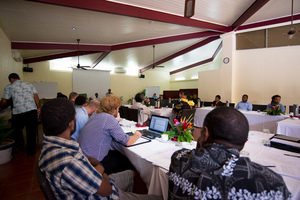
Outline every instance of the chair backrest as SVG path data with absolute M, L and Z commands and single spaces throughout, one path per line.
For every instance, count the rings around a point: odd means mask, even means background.
M 192 115 L 192 119 L 191 122 L 193 123 L 194 122 L 194 118 L 196 109 L 183 109 L 182 112 L 181 117 L 184 118 L 185 116 L 186 120 Z
M 234 105 L 235 107 L 235 103 L 229 103 L 229 107 L 235 108 Z M 226 103 L 222 103 L 224 104 L 221 106 L 226 107 L 227 106 Z
M 294 106 L 293 105 L 289 105 L 289 114 L 290 112 L 294 112 Z M 300 107 L 299 105 L 298 110 L 299 114 L 300 112 L 299 111 Z M 287 111 L 286 109 L 286 113 L 288 113 Z
M 266 110 L 267 106 L 268 105 L 261 105 L 253 104 L 253 111 L 257 111 L 258 110 L 262 111 Z
M 128 121 L 130 117 L 129 118 L 128 107 L 124 106 L 121 106 L 119 109 L 120 113 L 120 117 L 123 118 L 127 119 Z
M 47 200 L 57 200 L 46 177 L 45 176 L 41 171 L 37 163 L 36 168 L 36 173 L 38 182 L 41 189 L 44 195 Z
M 207 107 L 211 106 L 213 102 L 208 102 L 204 101 L 204 106 Z
M 138 122 L 138 109 L 128 108 L 129 118 L 129 120 L 133 121 Z

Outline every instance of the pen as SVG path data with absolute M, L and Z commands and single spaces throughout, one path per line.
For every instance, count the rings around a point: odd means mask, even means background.
M 275 167 L 277 166 L 264 166 L 270 168 Z
M 287 154 L 283 154 L 286 156 L 288 156 L 300 158 L 300 156 L 293 155 Z

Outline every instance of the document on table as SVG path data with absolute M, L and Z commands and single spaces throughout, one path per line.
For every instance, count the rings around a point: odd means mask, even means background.
M 130 147 L 142 144 L 146 143 L 151 142 L 151 140 L 143 137 L 140 138 L 133 144 L 129 146 L 125 146 L 127 147 Z

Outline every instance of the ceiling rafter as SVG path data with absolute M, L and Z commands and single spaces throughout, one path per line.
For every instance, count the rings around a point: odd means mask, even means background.
M 212 57 L 201 61 L 187 66 L 181 68 L 170 72 L 170 75 L 174 75 L 173 74 L 181 72 L 192 68 L 197 67 L 199 66 L 213 61 L 218 53 L 219 53 L 222 48 L 222 42 L 221 42 L 212 56 Z
M 290 22 L 291 20 L 291 16 L 286 16 L 288 17 L 285 17 L 269 20 L 264 21 L 256 23 L 249 24 L 238 27 L 236 30 L 244 30 L 252 28 L 256 28 L 265 26 L 277 24 L 286 22 Z M 300 14 L 295 14 L 297 15 L 293 15 L 293 19 L 296 20 L 300 20 Z
M 163 22 L 188 26 L 202 28 L 216 31 L 221 32 L 227 32 L 228 30 L 226 26 L 216 24 L 194 19 L 190 19 L 183 17 L 175 15 L 157 11 L 152 10 L 123 4 L 111 2 L 104 0 L 84 0 L 86 1 L 78 0 L 71 0 L 73 1 L 67 0 L 26 0 L 29 1 L 64 6 L 76 8 L 101 12 L 116 14 L 133 17 L 158 21 Z
M 111 52 L 109 51 L 104 51 L 106 52 L 102 52 L 102 54 L 95 60 L 91 66 L 91 68 L 97 67 L 95 66 L 97 65 Z
M 46 56 L 42 56 L 38 57 L 25 59 L 23 60 L 23 64 L 28 64 L 38 62 L 46 61 L 56 59 L 70 57 L 81 55 L 86 55 L 96 53 L 102 52 L 100 51 L 78 51 L 73 51 L 75 52 L 71 52 L 56 54 Z
M 214 37 L 210 37 L 193 45 L 182 50 L 166 57 L 147 66 L 141 69 L 140 68 L 140 73 L 141 73 L 150 69 L 154 66 L 152 65 L 159 65 L 172 59 L 188 52 L 198 48 L 207 44 L 209 44 L 208 43 L 220 38 L 219 36 L 212 36 Z
M 257 0 L 240 16 L 231 26 L 232 30 L 235 30 L 240 26 L 248 19 L 254 14 L 270 0 Z

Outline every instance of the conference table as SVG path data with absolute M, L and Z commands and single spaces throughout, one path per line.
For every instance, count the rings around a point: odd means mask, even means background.
M 266 115 L 265 112 L 239 110 L 240 112 L 244 114 L 247 119 L 249 123 L 249 127 L 251 131 L 263 131 L 264 129 L 268 129 L 270 133 L 276 133 L 276 128 L 277 122 L 289 118 L 289 115 L 280 115 L 276 116 L 272 115 Z M 200 108 L 197 108 L 195 114 L 194 122 L 194 126 L 198 127 L 202 127 L 203 126 L 203 122 L 206 115 L 215 108 L 213 107 L 204 107 Z
M 164 142 L 159 139 L 155 139 L 150 142 L 144 143 L 136 146 L 126 147 L 116 142 L 112 142 L 112 148 L 118 150 L 127 156 L 139 173 L 148 188 L 148 193 L 153 194 L 162 195 L 164 199 L 168 199 L 168 178 L 167 174 L 171 161 L 171 157 L 174 152 L 182 148 L 192 149 L 196 148 L 196 142 L 194 141 L 190 144 L 183 146 L 177 146 L 175 141 L 168 141 Z M 300 199 L 300 158 L 283 155 L 285 154 L 299 156 L 299 154 L 270 147 L 264 146 L 263 142 L 269 139 L 274 134 L 268 134 L 257 131 L 250 131 L 249 134 L 248 139 L 242 151 L 247 153 L 252 161 L 267 166 L 271 166 L 271 169 L 282 176 L 289 190 L 293 195 L 293 199 Z M 135 123 L 124 119 L 120 121 L 121 126 L 125 132 L 129 132 L 146 128 L 135 127 Z
M 300 119 L 298 118 L 294 119 L 288 118 L 290 119 L 287 119 L 277 122 L 277 128 L 276 133 L 279 134 L 286 135 L 288 136 L 300 138 Z

